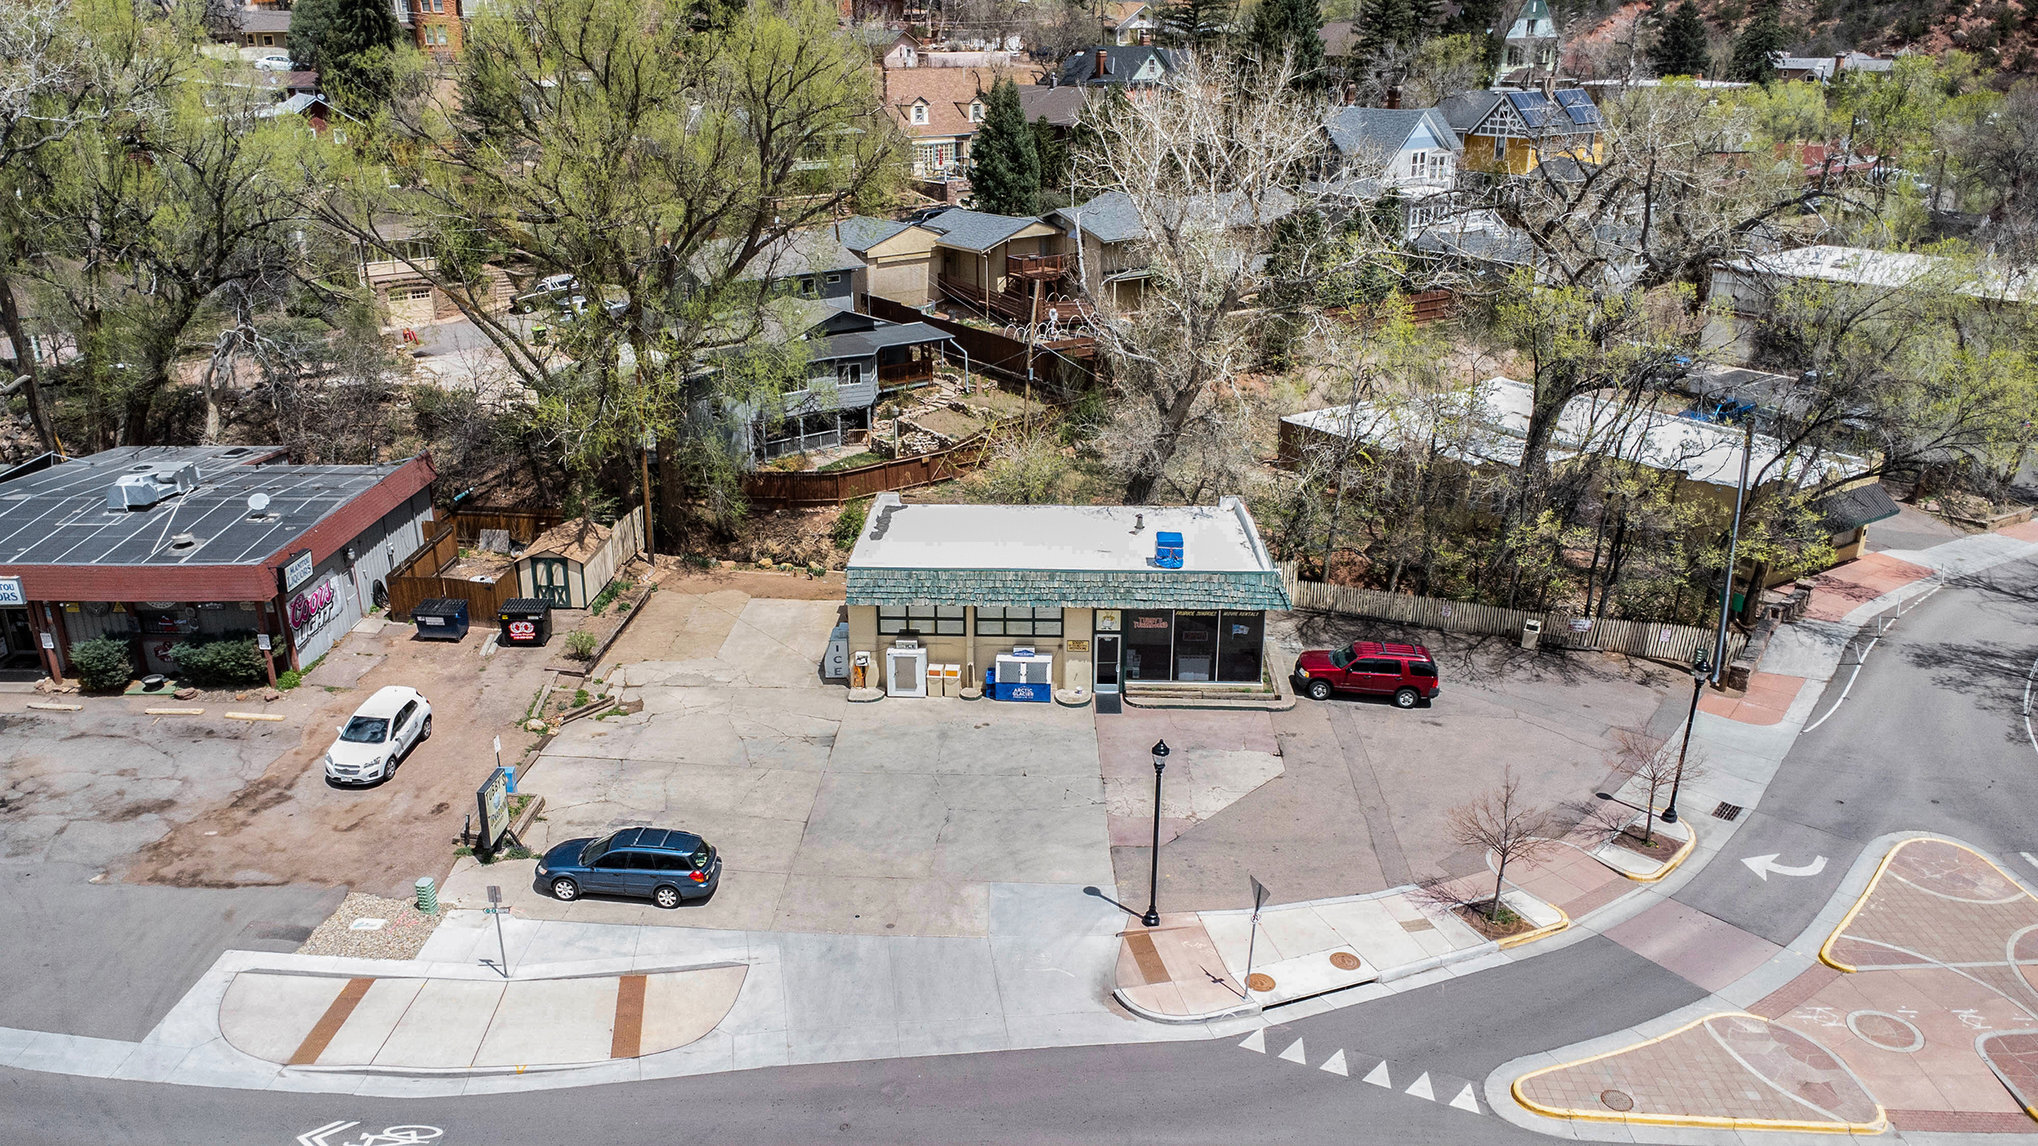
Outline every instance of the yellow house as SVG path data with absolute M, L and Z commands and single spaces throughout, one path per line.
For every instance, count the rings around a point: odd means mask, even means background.
M 1582 163 L 1598 163 L 1601 159 L 1600 135 L 1605 123 L 1590 95 L 1581 89 L 1464 92 L 1445 98 L 1437 109 L 1463 141 L 1462 168 L 1521 176 L 1535 170 L 1543 161 L 1561 156 Z

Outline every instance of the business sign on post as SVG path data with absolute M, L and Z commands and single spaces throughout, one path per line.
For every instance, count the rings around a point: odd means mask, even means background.
M 498 767 L 477 791 L 477 803 L 480 834 L 476 846 L 476 851 L 492 851 L 509 829 L 508 794 L 509 778 L 508 769 Z
M 15 606 L 26 606 L 26 601 L 20 577 L 0 577 L 0 607 Z
M 311 579 L 315 571 L 315 564 L 312 557 L 311 551 L 307 549 L 294 554 L 281 569 L 282 589 L 283 593 L 291 593 Z

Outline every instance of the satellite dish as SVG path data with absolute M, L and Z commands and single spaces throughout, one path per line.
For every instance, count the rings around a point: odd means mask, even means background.
M 264 492 L 257 492 L 250 495 L 246 502 L 250 512 L 256 514 L 264 513 L 270 503 L 270 496 Z

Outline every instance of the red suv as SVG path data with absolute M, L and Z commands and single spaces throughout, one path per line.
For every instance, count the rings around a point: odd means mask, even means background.
M 1343 649 L 1306 651 L 1299 655 L 1293 679 L 1297 690 L 1320 702 L 1338 691 L 1376 695 L 1391 695 L 1397 708 L 1414 708 L 1420 700 L 1436 698 L 1440 690 L 1437 667 L 1425 646 L 1358 641 Z

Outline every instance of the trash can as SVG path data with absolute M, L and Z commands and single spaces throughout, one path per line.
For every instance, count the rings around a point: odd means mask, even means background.
M 470 626 L 468 601 L 456 597 L 424 600 L 410 612 L 420 638 L 459 641 L 467 635 Z
M 1524 621 L 1520 644 L 1523 649 L 1534 650 L 1538 649 L 1542 628 L 1542 622 L 1540 618 L 1531 617 Z
M 500 632 L 499 644 L 505 646 L 538 647 L 546 644 L 551 633 L 550 602 L 540 599 L 523 598 L 506 601 L 499 609 Z

